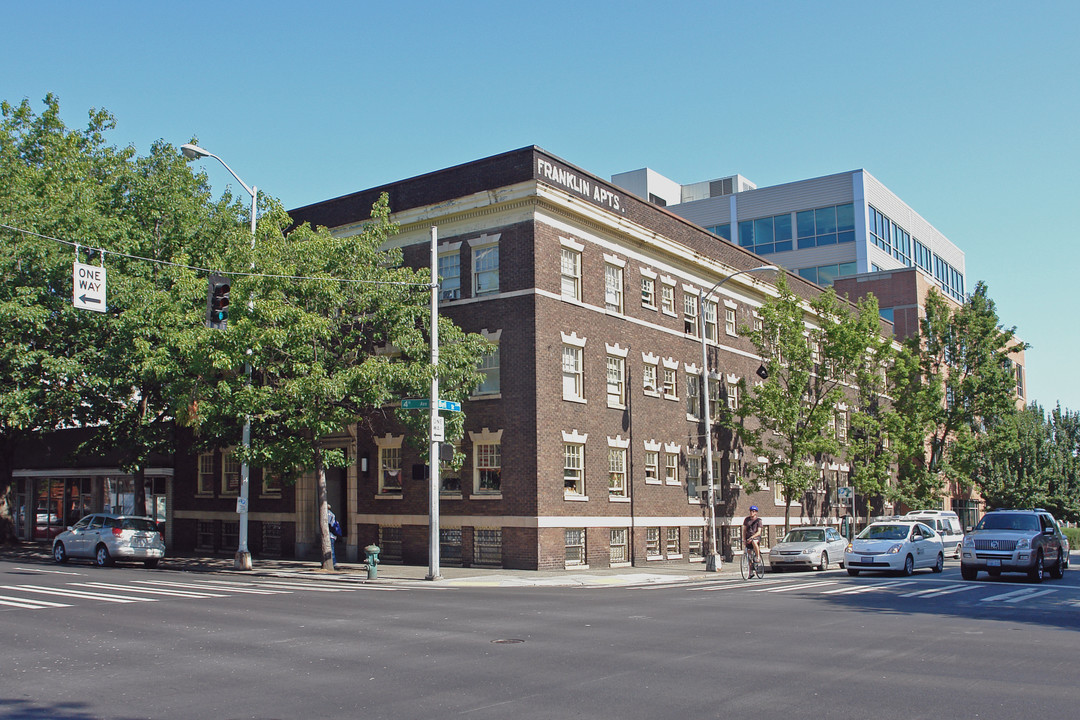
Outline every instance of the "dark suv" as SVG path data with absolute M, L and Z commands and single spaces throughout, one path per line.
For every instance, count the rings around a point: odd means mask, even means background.
M 1064 549 L 1067 544 L 1055 520 L 1047 510 L 1037 509 L 1004 509 L 987 512 L 975 527 L 963 540 L 961 558 L 961 575 L 966 580 L 976 580 L 979 571 L 984 571 L 994 578 L 1004 572 L 1025 572 L 1031 582 L 1041 583 L 1047 571 L 1054 578 L 1061 578 L 1067 564 Z

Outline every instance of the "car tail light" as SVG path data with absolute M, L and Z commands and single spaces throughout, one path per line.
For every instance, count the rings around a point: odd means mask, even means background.
M 123 531 L 121 528 L 112 528 L 112 532 L 113 536 L 118 537 L 120 537 Z

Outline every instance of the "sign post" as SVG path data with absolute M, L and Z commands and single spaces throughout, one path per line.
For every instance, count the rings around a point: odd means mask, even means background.
M 85 265 L 76 261 L 73 265 L 73 303 L 74 307 L 103 313 L 107 312 L 106 295 L 106 268 L 102 266 Z

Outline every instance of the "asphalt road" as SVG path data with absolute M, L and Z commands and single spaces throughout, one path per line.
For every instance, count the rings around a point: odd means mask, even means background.
M 842 570 L 776 575 L 748 582 L 730 577 L 669 585 L 604 588 L 459 588 L 420 583 L 378 587 L 356 583 L 260 578 L 70 564 L 63 567 L 0 561 L 0 718 L 396 718 L 650 718 L 978 718 L 1071 717 L 1080 698 L 1075 665 L 1080 626 L 1080 569 L 1035 587 L 1013 578 L 972 583 L 961 581 L 955 562 L 941 575 L 848 577 Z

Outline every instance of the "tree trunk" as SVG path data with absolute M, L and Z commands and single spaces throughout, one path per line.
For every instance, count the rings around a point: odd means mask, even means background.
M 325 468 L 320 447 L 316 438 L 313 442 L 317 488 L 317 495 L 319 522 L 319 530 L 321 541 L 321 567 L 325 570 L 334 570 L 333 551 L 331 545 L 333 541 L 328 528 L 329 523 L 328 514 L 326 479 Z

